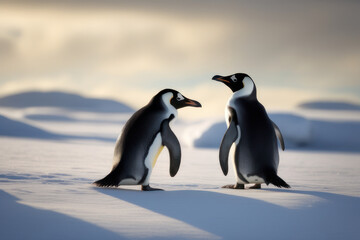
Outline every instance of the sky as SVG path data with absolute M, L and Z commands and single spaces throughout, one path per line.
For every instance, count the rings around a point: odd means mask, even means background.
M 174 88 L 190 98 L 200 101 L 204 107 L 201 111 L 186 109 L 184 114 L 191 116 L 217 116 L 223 114 L 225 103 L 232 93 L 222 84 L 211 80 L 213 75 L 228 75 L 238 72 L 248 73 L 255 80 L 259 99 L 267 109 L 274 110 L 292 109 L 301 102 L 312 100 L 345 100 L 360 104 L 360 1 L 244 1 L 184 0 L 150 1 L 80 0 L 74 1 L 12 0 L 0 2 L 0 96 L 31 90 L 60 90 L 73 92 L 92 97 L 110 98 L 124 102 L 135 108 L 145 105 L 153 95 L 164 88 Z

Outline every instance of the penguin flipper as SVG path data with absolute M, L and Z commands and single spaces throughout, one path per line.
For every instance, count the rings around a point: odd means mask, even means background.
M 285 148 L 285 145 L 283 137 L 281 132 L 278 126 L 272 121 L 271 121 L 275 131 L 276 135 L 279 140 L 281 147 L 281 148 L 284 152 Z
M 226 132 L 222 140 L 220 147 L 219 155 L 220 163 L 221 168 L 225 176 L 227 175 L 228 171 L 228 158 L 230 149 L 233 143 L 234 143 L 238 136 L 238 133 L 235 121 L 232 119 Z
M 171 129 L 169 125 L 169 121 L 170 122 L 172 118 L 170 118 L 163 121 L 161 126 L 161 130 L 162 144 L 167 147 L 169 152 L 170 158 L 170 176 L 173 177 L 176 175 L 179 169 L 181 160 L 181 151 L 180 144 L 177 138 L 174 133 Z

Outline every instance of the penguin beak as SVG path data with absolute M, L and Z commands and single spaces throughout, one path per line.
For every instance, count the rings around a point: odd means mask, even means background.
M 231 82 L 225 79 L 224 78 L 224 77 L 219 75 L 215 75 L 212 79 L 212 80 L 219 81 L 225 83 L 229 83 Z
M 194 100 L 186 98 L 185 101 L 185 105 L 187 106 L 198 107 L 202 107 L 202 105 L 198 102 Z

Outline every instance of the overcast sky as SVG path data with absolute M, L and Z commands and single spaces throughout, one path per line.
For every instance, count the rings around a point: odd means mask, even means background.
M 225 86 L 210 80 L 214 74 L 227 75 L 237 72 L 246 72 L 253 78 L 257 86 L 259 98 L 268 109 L 288 109 L 303 101 L 313 99 L 343 99 L 360 103 L 360 1 L 207 1 L 203 0 L 185 1 L 97 1 L 93 0 L 63 1 L 42 1 L 38 0 L 16 1 L 0 1 L 0 95 L 29 90 L 65 90 L 91 96 L 112 98 L 123 101 L 137 108 L 147 103 L 150 97 L 163 88 L 171 87 L 181 91 L 184 95 L 202 102 L 204 106 L 201 115 L 223 115 L 223 109 L 230 92 Z M 195 110 L 186 110 L 186 114 L 194 114 Z

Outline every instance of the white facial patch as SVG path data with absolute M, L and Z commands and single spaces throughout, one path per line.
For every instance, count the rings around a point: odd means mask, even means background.
M 232 74 L 231 79 L 233 82 L 237 82 L 237 79 L 235 75 L 233 75 Z
M 227 105 L 228 106 L 233 107 L 231 108 L 236 108 L 235 103 L 234 103 L 237 98 L 245 97 L 250 95 L 254 89 L 254 85 L 255 86 L 251 78 L 247 77 L 246 76 L 243 80 L 244 87 L 241 89 L 235 92 L 229 99 Z M 227 115 L 225 116 L 228 117 Z M 226 112 L 227 113 L 227 109 Z
M 162 96 L 162 100 L 165 105 L 167 108 L 168 112 L 166 117 L 170 116 L 172 113 L 176 118 L 177 116 L 177 111 L 174 106 L 172 106 L 170 102 L 173 97 L 174 97 L 173 93 L 169 92 L 167 93 L 166 93 Z
M 250 77 L 245 77 L 243 80 L 244 87 L 241 89 L 237 91 L 233 94 L 232 99 L 237 99 L 235 98 L 250 96 L 254 89 L 254 83 Z
M 178 92 L 176 100 L 177 99 L 179 101 L 186 99 L 183 97 L 185 96 L 183 96 L 179 93 Z

